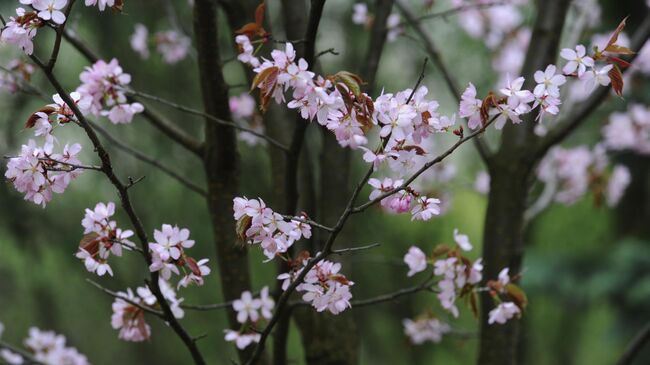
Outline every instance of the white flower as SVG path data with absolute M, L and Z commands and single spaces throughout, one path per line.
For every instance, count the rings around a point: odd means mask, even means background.
M 454 239 L 455 241 L 462 250 L 466 251 L 470 251 L 472 250 L 472 246 L 467 235 L 461 234 L 459 233 L 458 229 L 454 229 Z
M 582 77 L 586 71 L 587 67 L 594 67 L 594 60 L 590 57 L 586 55 L 586 48 L 582 45 L 577 45 L 575 50 L 567 48 L 563 49 L 560 53 L 560 56 L 569 62 L 564 66 L 563 71 L 564 74 L 571 74 L 577 70 L 578 77 Z
M 503 324 L 514 317 L 515 315 L 519 315 L 521 313 L 519 308 L 512 302 L 505 302 L 500 304 L 494 309 L 489 312 L 488 324 L 498 323 Z
M 259 319 L 259 315 L 258 311 L 262 305 L 262 301 L 259 299 L 254 299 L 250 291 L 244 291 L 241 296 L 241 298 L 234 301 L 233 302 L 232 306 L 235 311 L 237 311 L 237 318 L 238 322 L 242 323 L 246 323 L 250 319 L 253 323 Z

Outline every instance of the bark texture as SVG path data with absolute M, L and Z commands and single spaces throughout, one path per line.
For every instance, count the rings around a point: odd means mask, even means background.
M 483 237 L 484 279 L 496 278 L 502 268 L 509 267 L 511 273 L 519 273 L 524 252 L 524 215 L 527 205 L 529 190 L 532 184 L 531 172 L 541 157 L 536 148 L 538 138 L 533 131 L 536 113 L 529 113 L 521 125 L 508 124 L 503 131 L 501 144 L 497 153 L 489 158 L 488 165 L 491 181 Z M 570 0 L 537 1 L 537 15 L 529 48 L 521 75 L 526 78 L 525 89 L 532 89 L 534 82 L 533 74 L 536 70 L 545 69 L 546 65 L 554 63 L 557 57 L 559 42 Z M 511 365 L 520 363 L 523 355 L 520 353 L 522 337 L 521 324 L 519 320 L 510 321 L 505 325 L 488 325 L 489 311 L 493 309 L 492 300 L 487 292 L 481 295 L 480 341 L 478 365 Z
M 233 128 L 215 124 L 206 119 L 205 126 L 205 142 L 203 158 L 207 181 L 208 193 L 207 201 L 212 223 L 219 271 L 224 299 L 228 301 L 238 298 L 242 291 L 251 289 L 247 252 L 245 246 L 238 244 L 235 235 L 235 223 L 232 217 L 232 200 L 237 194 L 239 182 L 239 157 L 237 149 L 236 134 Z M 194 30 L 197 49 L 202 96 L 205 112 L 213 116 L 227 120 L 231 120 L 228 102 L 228 90 L 222 74 L 218 44 L 218 28 L 215 2 L 208 0 L 195 0 L 194 15 Z M 228 311 L 228 319 L 232 328 L 239 328 L 234 311 Z M 239 357 L 242 362 L 249 358 L 247 351 L 239 351 Z

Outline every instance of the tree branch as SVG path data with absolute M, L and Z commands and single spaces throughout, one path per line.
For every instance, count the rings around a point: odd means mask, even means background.
M 552 146 L 561 142 L 577 128 L 587 120 L 587 119 L 607 97 L 611 89 L 611 84 L 605 87 L 600 87 L 585 101 L 575 107 L 565 121 L 561 122 L 539 141 L 536 151 L 536 156 L 539 158 L 543 157 Z M 630 48 L 637 51 L 641 49 L 646 42 L 650 37 L 650 14 L 647 14 L 643 21 L 633 35 Z M 632 63 L 634 59 L 638 56 L 638 52 L 630 56 L 629 62 Z M 635 67 L 634 65 L 629 67 Z
M 87 277 L 86 281 L 101 291 L 110 296 L 121 299 L 138 308 L 146 312 L 154 315 L 160 318 L 165 319 L 164 313 L 147 306 L 143 305 L 128 298 L 120 295 L 119 294 L 104 287 L 98 283 L 88 278 Z
M 203 117 L 217 124 L 231 127 L 254 135 L 265 140 L 274 146 L 288 153 L 289 148 L 284 145 L 280 142 L 262 133 L 258 132 L 253 129 L 242 126 L 234 122 L 221 119 L 201 111 L 184 106 L 162 98 L 142 92 L 131 89 L 126 89 L 128 94 L 155 101 L 181 111 L 191 114 Z
M 89 121 L 87 122 L 100 134 L 109 141 L 112 145 L 126 153 L 131 155 L 137 159 L 153 166 L 174 179 L 192 191 L 196 192 L 196 193 L 205 197 L 207 193 L 205 189 L 197 185 L 177 172 L 161 163 L 157 160 L 132 147 L 127 144 L 122 142 L 96 123 Z
M 133 207 L 126 187 L 115 174 L 112 165 L 110 157 L 108 153 L 95 132 L 70 96 L 62 86 L 55 76 L 40 59 L 33 55 L 29 57 L 40 67 L 51 84 L 72 111 L 83 129 L 93 145 L 96 152 L 101 161 L 102 172 L 103 172 L 117 191 L 123 208 L 127 214 L 131 222 L 143 249 L 145 261 L 148 268 L 152 261 L 151 254 L 148 249 L 148 238 L 143 226 Z M 169 306 L 160 289 L 158 280 L 159 276 L 158 272 L 151 272 L 151 280 L 148 284 L 152 292 L 157 299 L 165 316 L 166 321 L 184 343 L 197 365 L 204 365 L 205 361 L 192 338 L 174 316 Z
M 423 42 L 427 53 L 441 73 L 449 91 L 459 104 L 461 100 L 461 96 L 458 85 L 443 60 L 429 33 L 419 21 L 414 14 L 402 0 L 396 0 L 396 5 Z M 485 164 L 489 163 L 489 160 L 493 153 L 482 139 L 478 138 L 474 140 L 475 146 Z
M 650 322 L 648 322 L 637 334 L 627 347 L 626 349 L 617 362 L 616 365 L 627 365 L 631 364 L 635 357 L 644 347 L 650 340 Z

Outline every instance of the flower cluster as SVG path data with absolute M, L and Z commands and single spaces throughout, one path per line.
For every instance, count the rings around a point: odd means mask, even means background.
M 151 328 L 145 321 L 145 308 L 158 309 L 157 299 L 148 287 L 143 286 L 136 289 L 136 294 L 129 288 L 124 292 L 118 292 L 115 300 L 112 305 L 113 313 L 111 319 L 111 324 L 114 329 L 119 330 L 119 338 L 125 341 L 136 342 L 144 341 L 150 338 L 151 334 Z M 184 312 L 180 305 L 184 298 L 178 298 L 172 286 L 164 280 L 160 279 L 159 284 L 162 295 L 168 303 L 171 310 L 175 318 L 183 318 Z
M 605 147 L 610 150 L 619 151 L 625 150 L 634 152 L 645 155 L 650 154 L 650 108 L 644 106 L 639 104 L 632 104 L 626 112 L 615 112 L 610 115 L 608 123 L 603 127 L 602 132 Z
M 53 97 L 55 103 L 47 105 L 29 117 L 25 126 L 34 129 L 35 136 L 45 138 L 43 146 L 37 145 L 35 141 L 30 139 L 27 144 L 22 146 L 20 155 L 9 159 L 5 176 L 8 180 L 12 181 L 17 191 L 25 194 L 25 199 L 44 206 L 52 199 L 53 193 L 63 193 L 71 181 L 77 178 L 83 172 L 83 167 L 77 156 L 81 150 L 81 144 L 66 144 L 61 153 L 54 153 L 54 144 L 57 140 L 52 134 L 55 127 L 69 122 L 74 119 L 74 114 L 68 105 L 61 98 L 57 93 Z M 79 108 L 86 108 L 87 104 L 78 93 L 71 93 L 71 98 L 76 102 Z
M 106 7 L 110 8 L 115 11 L 121 11 L 122 2 L 124 1 L 120 0 L 85 0 L 85 5 L 88 6 L 93 6 L 97 5 L 100 11 L 105 11 Z
M 463 252 L 472 251 L 472 246 L 469 237 L 454 230 L 455 247 L 449 247 L 443 244 L 437 246 L 429 257 L 418 247 L 412 246 L 403 258 L 409 269 L 407 276 L 412 276 L 427 269 L 432 263 L 434 276 L 439 279 L 437 283 L 437 297 L 442 308 L 451 313 L 454 317 L 458 317 L 459 311 L 456 305 L 457 298 L 467 298 L 471 308 L 476 313 L 477 292 L 482 289 L 479 285 L 483 277 L 483 266 L 481 257 L 473 262 L 462 254 Z M 505 321 L 520 313 L 526 305 L 525 295 L 517 286 L 512 283 L 506 267 L 499 275 L 498 281 L 488 281 L 486 290 L 490 291 L 496 303 L 501 304 L 504 298 L 517 304 L 517 312 L 499 305 L 489 314 L 496 319 L 490 322 L 505 323 Z M 437 320 L 432 330 L 427 323 L 431 318 L 426 318 L 415 322 L 408 320 L 404 322 L 406 332 L 414 343 L 420 343 L 426 340 L 439 341 L 442 334 L 440 329 L 445 327 Z
M 233 310 L 237 312 L 237 321 L 242 324 L 242 328 L 238 331 L 228 329 L 224 331 L 225 333 L 225 340 L 229 342 L 234 342 L 239 349 L 244 349 L 252 343 L 259 342 L 260 334 L 254 330 L 261 319 L 269 320 L 272 316 L 272 311 L 275 305 L 275 301 L 269 294 L 269 288 L 265 286 L 260 292 L 260 298 L 254 298 L 251 292 L 247 291 L 243 292 L 240 299 L 235 300 L 232 305 Z
M 319 312 L 327 310 L 331 313 L 336 315 L 351 307 L 350 299 L 353 298 L 349 288 L 355 284 L 340 273 L 341 264 L 332 262 L 327 260 L 322 260 L 312 267 L 305 277 L 303 281 L 296 287 L 296 291 L 303 293 L 302 299 L 310 304 Z M 309 254 L 305 252 L 300 255 L 298 259 L 290 262 L 292 269 L 290 272 L 284 273 L 278 276 L 278 280 L 283 280 L 282 289 L 286 290 L 291 283 L 302 271 L 309 261 Z
M 0 42 L 3 42 L 15 45 L 22 49 L 27 55 L 31 55 L 33 52 L 33 39 L 36 35 L 38 30 L 43 24 L 43 20 L 37 16 L 37 12 L 33 11 L 26 12 L 24 8 L 18 8 L 16 11 L 16 16 L 12 16 L 0 32 Z
M 83 98 L 87 98 L 90 102 L 89 111 L 95 115 L 100 115 L 107 116 L 113 124 L 129 123 L 135 114 L 143 111 L 144 107 L 139 102 L 128 104 L 124 88 L 131 82 L 131 76 L 123 71 L 116 59 L 113 59 L 108 63 L 102 60 L 98 61 L 90 67 L 86 67 L 85 71 L 80 74 L 80 79 L 82 83 L 76 90 Z
M 585 146 L 580 146 L 572 148 L 554 147 L 541 162 L 537 171 L 538 180 L 556 187 L 554 201 L 565 204 L 572 204 L 590 191 L 593 195 L 597 204 L 605 200 L 609 206 L 616 206 L 631 180 L 629 170 L 621 165 L 615 165 L 612 169 L 612 173 L 608 173 L 609 160 L 605 153 L 605 148 L 600 144 L 591 149 Z
M 31 363 L 32 361 L 36 361 L 40 364 L 49 365 L 88 365 L 90 364 L 86 356 L 80 353 L 75 348 L 66 346 L 66 339 L 63 335 L 57 334 L 52 331 L 44 331 L 34 327 L 30 327 L 28 336 L 24 341 L 24 345 L 30 358 L 25 357 L 20 353 L 14 352 L 8 349 L 4 349 L 0 350 L 0 359 L 7 364 L 16 365 Z
M 114 202 L 104 203 L 99 202 L 95 207 L 94 210 L 86 209 L 84 218 L 81 223 L 84 228 L 84 237 L 81 241 L 76 257 L 84 261 L 85 266 L 87 270 L 101 276 L 107 273 L 112 276 L 113 272 L 107 261 L 111 253 L 116 256 L 122 256 L 122 248 L 131 249 L 135 246 L 128 238 L 134 235 L 131 230 L 123 230 L 117 227 L 117 223 L 109 218 L 115 214 L 115 206 Z
M 0 73 L 0 88 L 5 90 L 12 94 L 16 93 L 17 91 L 21 90 L 21 82 L 29 82 L 34 71 L 34 66 L 18 59 L 13 59 L 5 67 L 5 69 L 11 72 L 4 72 Z
M 77 178 L 83 170 L 73 167 L 81 163 L 77 157 L 81 149 L 80 144 L 65 145 L 61 153 L 53 153 L 53 142 L 47 142 L 42 146 L 37 146 L 35 141 L 30 139 L 27 145 L 23 145 L 19 156 L 10 158 L 8 162 L 5 177 L 12 182 L 17 191 L 25 194 L 25 199 L 44 206 L 52 199 L 53 193 L 63 193 L 71 181 Z M 40 113 L 39 120 L 43 125 L 49 125 L 46 114 Z
M 152 262 L 149 268 L 151 272 L 159 271 L 162 278 L 166 280 L 170 280 L 172 273 L 180 275 L 179 268 L 182 269 L 185 275 L 179 282 L 178 287 L 185 287 L 192 283 L 199 285 L 203 285 L 204 281 L 204 276 L 208 275 L 211 271 L 207 265 L 208 259 L 202 259 L 197 261 L 185 253 L 185 249 L 193 247 L 195 242 L 189 239 L 190 232 L 187 228 L 180 229 L 176 226 L 172 226 L 168 224 L 163 224 L 161 230 L 154 230 L 154 238 L 156 242 L 149 243 L 149 248 L 151 252 Z
M 190 51 L 191 43 L 190 38 L 174 30 L 158 31 L 150 38 L 148 29 L 142 24 L 136 24 L 134 33 L 130 36 L 130 44 L 133 50 L 140 55 L 141 59 L 148 59 L 150 55 L 149 47 L 149 43 L 153 42 L 158 52 L 162 57 L 164 62 L 170 64 L 174 64 L 179 62 L 186 58 Z
M 442 339 L 443 335 L 450 332 L 451 330 L 450 326 L 436 318 L 425 316 L 415 320 L 407 319 L 403 320 L 404 333 L 409 337 L 411 343 L 418 345 L 428 341 L 434 343 L 439 343 Z
M 287 220 L 281 215 L 265 205 L 264 201 L 260 199 L 247 199 L 244 197 L 236 197 L 233 201 L 234 218 L 237 222 L 237 228 L 239 236 L 243 239 L 255 244 L 259 244 L 264 251 L 264 255 L 270 260 L 281 254 L 285 253 L 294 243 L 302 238 L 311 238 L 311 226 L 303 221 L 305 217 L 294 217 L 294 219 Z
M 381 200 L 380 203 L 387 211 L 397 213 L 403 213 L 410 210 L 412 215 L 412 220 L 421 220 L 425 221 L 430 219 L 435 215 L 439 215 L 441 211 L 440 206 L 441 200 L 434 198 L 429 198 L 421 195 L 411 188 L 408 187 L 403 190 Z M 385 178 L 381 181 L 375 178 L 371 178 L 367 183 L 374 188 L 369 197 L 370 200 L 374 200 L 384 193 L 390 192 L 401 187 L 404 180 L 394 180 L 390 178 Z

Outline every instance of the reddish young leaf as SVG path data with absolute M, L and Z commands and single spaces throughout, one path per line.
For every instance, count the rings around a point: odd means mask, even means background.
M 604 49 L 604 50 L 608 50 L 609 47 L 617 44 L 616 43 L 618 39 L 619 34 L 623 31 L 626 25 L 626 21 L 628 17 L 627 17 L 622 20 L 613 33 Z
M 505 287 L 506 292 L 515 304 L 519 307 L 521 311 L 524 311 L 528 303 L 527 297 L 523 290 L 516 285 L 509 282 Z
M 624 84 L 623 77 L 622 73 L 617 65 L 613 65 L 615 66 L 608 72 L 608 77 L 609 75 L 612 85 L 612 87 L 615 92 L 618 96 L 622 96 L 623 88 Z
M 264 1 L 258 5 L 255 12 L 255 23 L 260 27 L 258 28 L 262 28 L 264 19 L 265 8 L 265 4 Z
M 42 112 L 48 115 L 48 116 L 55 111 L 55 108 L 49 106 L 45 106 L 39 109 L 28 118 L 25 124 L 25 128 L 33 128 L 38 118 L 40 117 L 35 113 Z

